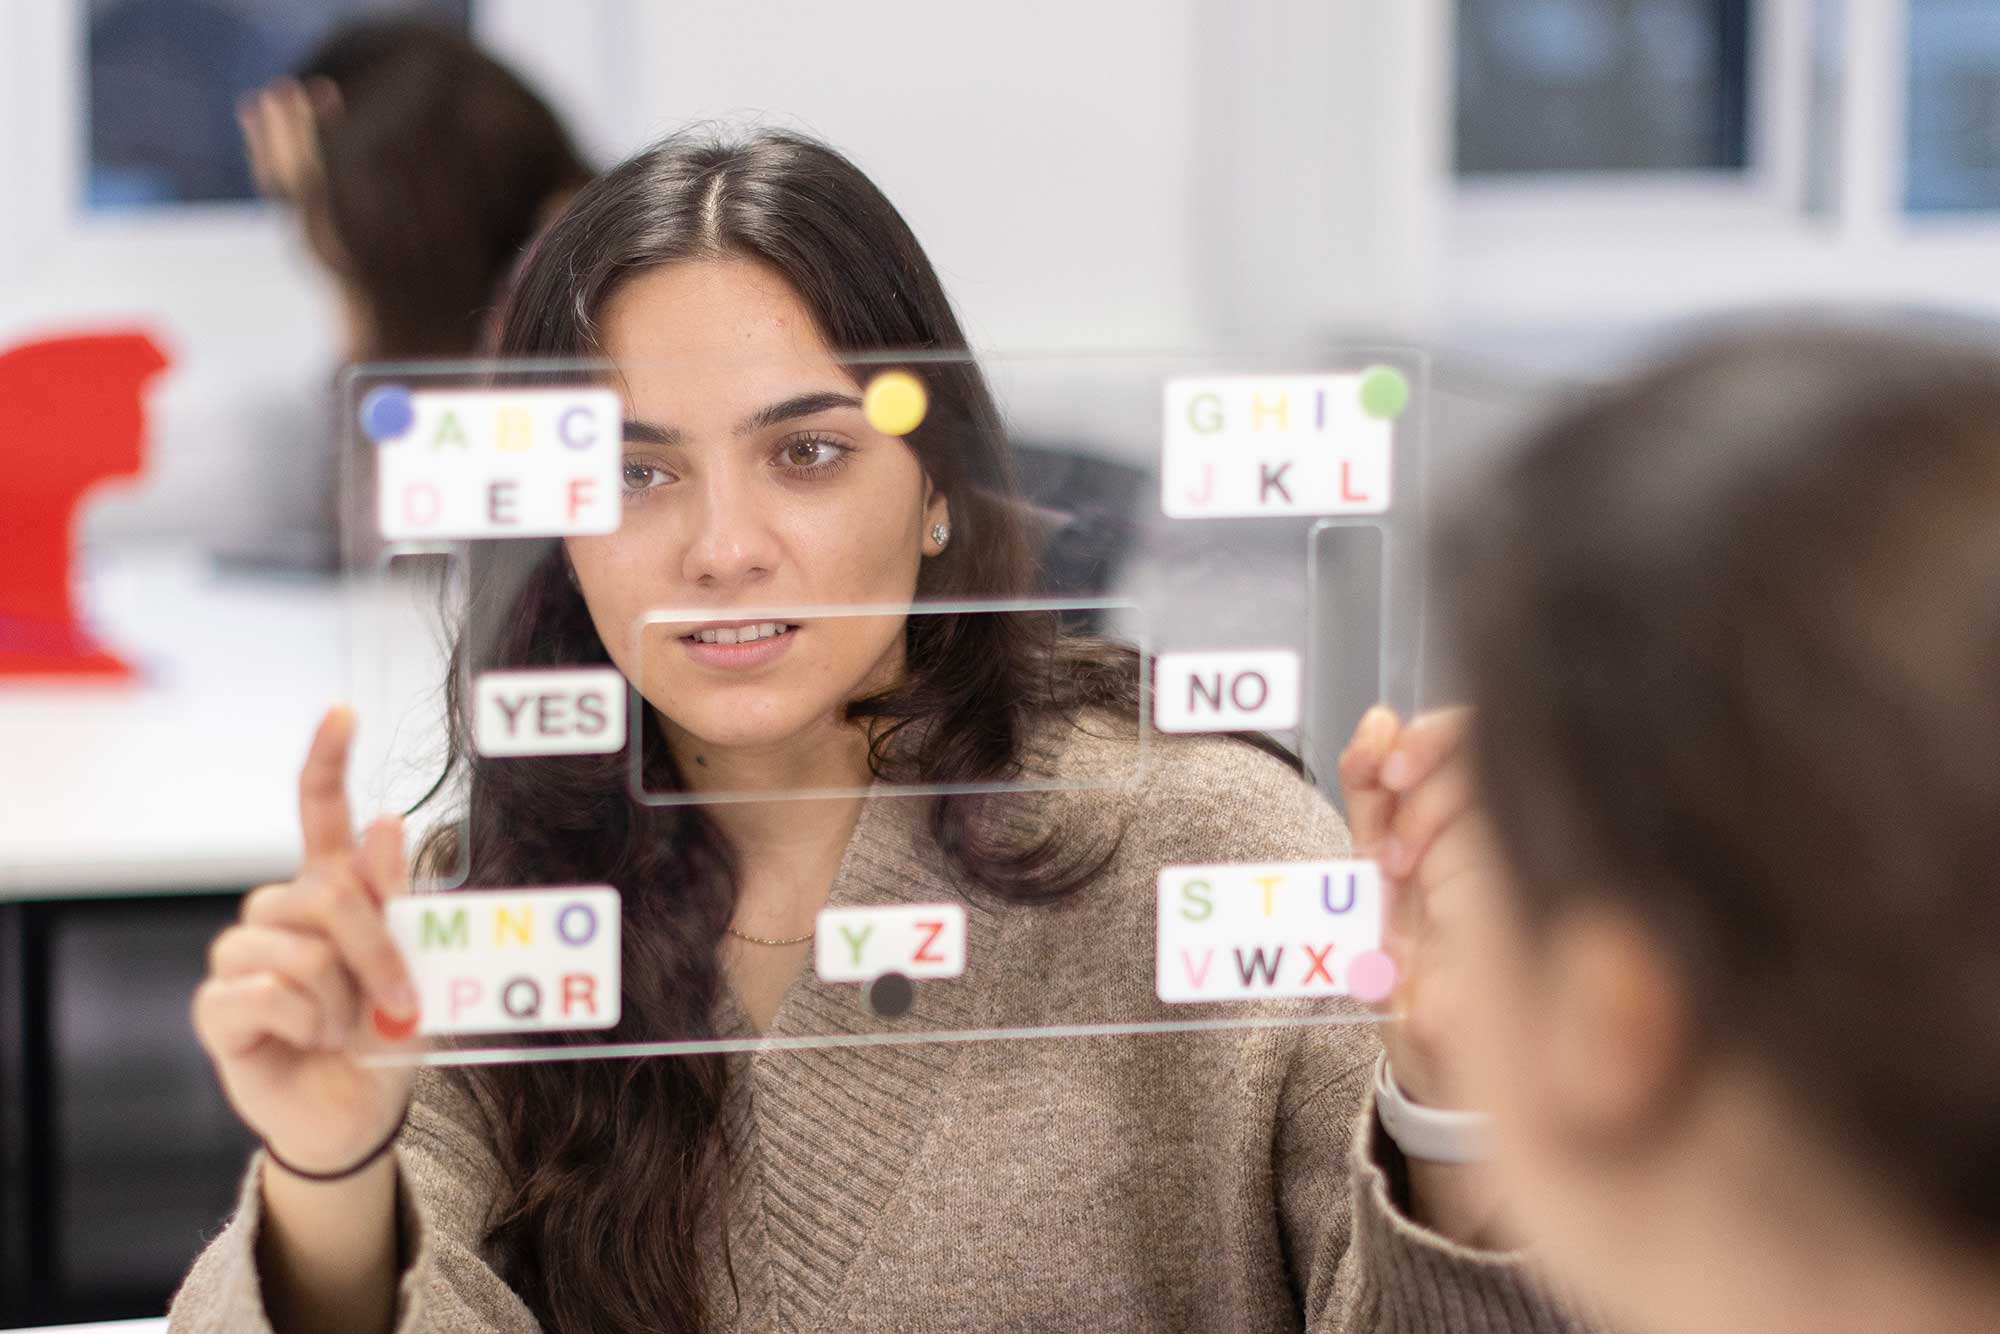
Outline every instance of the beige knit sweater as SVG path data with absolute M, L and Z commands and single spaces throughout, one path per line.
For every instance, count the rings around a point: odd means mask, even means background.
M 717 1320 L 742 1330 L 925 1331 L 1562 1331 L 1580 1327 L 1526 1281 L 1515 1260 L 1453 1246 L 1397 1213 L 1385 1168 L 1395 1152 L 1376 1128 L 1368 1093 L 1378 1039 L 1369 1024 L 762 1052 L 734 1057 L 724 1129 L 732 1163 L 729 1226 L 735 1294 L 711 1263 Z M 1152 737 L 1140 785 L 1046 797 L 1046 810 L 1104 827 L 1130 820 L 1115 859 L 1094 885 L 1052 906 L 999 906 L 961 894 L 923 832 L 922 799 L 887 796 L 868 802 L 830 894 L 834 905 L 966 899 L 969 961 L 962 979 L 919 983 L 912 1012 L 885 1022 L 864 1010 L 857 988 L 801 976 L 783 1000 L 772 1035 L 980 1029 L 1208 1017 L 1241 1010 L 1162 1005 L 1152 993 L 1156 873 L 1165 864 L 1299 860 L 1343 855 L 1348 839 L 1336 813 L 1276 761 L 1234 740 Z M 458 1075 L 426 1070 L 398 1150 L 407 1266 L 399 1291 L 399 1331 L 530 1331 L 537 1323 L 489 1263 L 481 1234 L 503 1186 L 480 1105 Z M 267 1331 L 255 1260 L 261 1161 L 252 1160 L 235 1218 L 198 1260 L 172 1305 L 170 1330 Z M 1078 736 L 1057 759 L 1066 778 L 1116 784 L 1134 769 L 1132 740 Z M 717 1021 L 723 1032 L 747 1032 L 740 1009 L 726 1003 Z

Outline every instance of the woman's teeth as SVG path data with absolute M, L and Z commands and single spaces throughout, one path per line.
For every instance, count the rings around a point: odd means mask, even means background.
M 702 643 L 715 644 L 733 644 L 751 642 L 761 638 L 774 637 L 794 627 L 786 623 L 764 622 L 751 625 L 700 630 L 687 637 Z

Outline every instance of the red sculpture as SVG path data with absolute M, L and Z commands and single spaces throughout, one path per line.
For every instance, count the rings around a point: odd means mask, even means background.
M 144 386 L 170 363 L 159 348 L 144 332 L 119 332 L 55 338 L 28 343 L 0 353 L 0 676 L 82 676 L 123 680 L 133 677 L 132 668 L 94 644 L 78 621 L 72 597 L 72 533 L 84 497 L 97 483 L 140 474 L 145 433 Z

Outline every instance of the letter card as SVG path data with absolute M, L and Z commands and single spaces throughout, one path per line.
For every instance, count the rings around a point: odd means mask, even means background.
M 1159 873 L 1156 990 L 1161 1001 L 1184 1002 L 1350 995 L 1372 1001 L 1386 995 L 1393 983 L 1393 968 L 1381 949 L 1385 907 L 1380 872 L 1371 860 L 1338 860 L 1318 862 L 1168 866 Z
M 377 445 L 378 525 L 387 539 L 467 539 L 609 533 L 616 530 L 622 517 L 622 408 L 616 392 L 606 388 L 435 390 L 384 384 L 368 391 L 359 408 L 361 430 Z
M 1161 486 L 1163 513 L 1176 518 L 1385 513 L 1390 503 L 1393 415 L 1383 408 L 1384 394 L 1363 392 L 1389 378 L 1402 385 L 1400 374 L 1383 368 L 1363 374 L 1178 378 L 1166 384 Z
M 963 972 L 966 958 L 965 910 L 962 904 L 946 903 L 873 907 L 825 908 L 818 914 L 815 939 L 815 965 L 818 978 L 832 982 L 868 982 L 887 973 L 900 973 L 913 979 L 958 977 Z
M 416 895 L 392 900 L 387 907 L 389 930 L 410 968 L 420 1000 L 419 1034 L 452 1035 L 610 1028 L 620 1016 L 620 900 L 617 890 L 600 885 L 549 889 L 460 891 Z

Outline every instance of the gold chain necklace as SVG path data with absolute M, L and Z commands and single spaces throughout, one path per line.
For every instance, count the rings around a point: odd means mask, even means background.
M 788 938 L 765 938 L 743 932 L 731 926 L 724 927 L 728 934 L 746 942 L 763 946 L 785 946 L 808 942 L 814 939 L 816 932 L 808 932 L 799 936 Z

